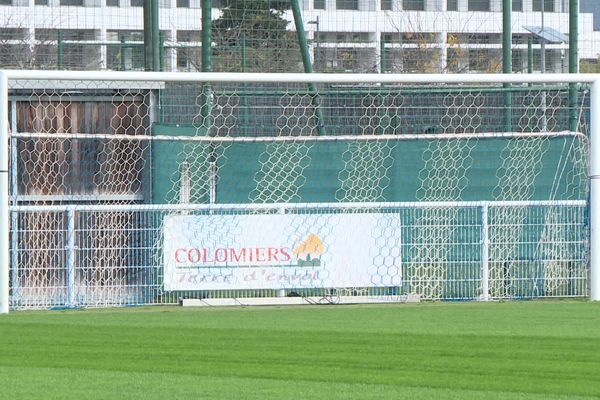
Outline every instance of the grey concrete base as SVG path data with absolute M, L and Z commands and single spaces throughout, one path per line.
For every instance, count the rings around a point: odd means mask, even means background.
M 391 303 L 416 303 L 420 302 L 420 296 L 416 295 L 405 295 L 403 296 L 335 296 L 313 297 L 275 297 L 253 298 L 205 299 L 183 299 L 180 304 L 185 307 L 227 306 L 276 306 L 289 305 L 342 304 L 368 304 Z

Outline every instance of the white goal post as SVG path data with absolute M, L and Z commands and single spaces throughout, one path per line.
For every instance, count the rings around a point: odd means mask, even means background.
M 590 86 L 589 111 L 589 169 L 586 173 L 589 180 L 589 239 L 587 243 L 589 255 L 589 300 L 600 302 L 600 74 L 405 74 L 324 74 L 194 73 L 65 71 L 29 71 L 6 70 L 0 72 L 0 314 L 8 313 L 9 307 L 11 252 L 11 212 L 62 211 L 69 212 L 69 207 L 46 205 L 21 207 L 10 202 L 10 178 L 9 163 L 11 159 L 10 140 L 25 135 L 30 138 L 43 137 L 49 133 L 30 132 L 10 134 L 9 119 L 16 116 L 9 106 L 9 93 L 11 82 L 42 81 L 55 82 L 109 82 L 117 87 L 119 82 L 147 82 L 159 84 L 166 82 L 184 83 L 229 84 L 332 84 L 336 87 L 352 88 L 367 85 L 379 87 L 392 87 L 396 85 L 459 85 L 538 84 L 542 85 L 565 84 L 585 84 Z M 127 133 L 120 137 L 125 140 L 186 141 L 191 143 L 206 141 L 214 144 L 250 141 L 254 142 L 283 143 L 297 141 L 295 136 L 247 136 L 236 138 L 226 136 L 222 137 L 200 136 L 182 139 L 165 135 L 150 134 L 127 137 Z M 557 132 L 547 133 L 545 115 L 541 132 L 523 134 L 514 132 L 488 134 L 489 138 L 530 138 L 555 135 L 569 136 L 574 133 Z M 438 140 L 451 140 L 460 135 L 456 131 L 439 133 L 434 131 L 416 135 L 409 132 L 403 136 L 403 140 L 422 139 L 432 135 Z M 441 207 L 460 205 L 460 201 L 452 202 L 443 197 L 437 198 L 433 196 L 412 204 L 418 208 L 428 208 L 427 203 Z M 373 137 L 361 136 L 323 136 L 308 137 L 315 141 L 343 141 L 370 142 Z M 212 210 L 229 207 L 213 203 L 215 194 L 211 192 L 209 201 L 212 206 L 191 206 L 171 205 L 169 210 L 181 209 Z M 317 113 L 317 125 L 321 125 L 319 113 L 320 102 L 318 94 L 309 90 L 308 103 Z M 368 207 L 368 203 L 360 203 L 347 196 L 336 207 L 355 208 Z M 79 208 L 83 211 L 122 210 L 121 206 L 104 206 L 84 205 Z M 90 134 L 53 132 L 55 138 L 65 137 L 85 140 Z M 488 200 L 482 199 L 466 205 L 470 207 L 480 207 L 487 222 Z M 373 202 L 380 209 L 410 207 L 408 203 L 395 203 Z M 484 244 L 480 262 L 485 262 L 489 256 L 485 242 L 488 238 L 487 225 L 484 221 L 486 227 L 481 238 Z M 483 300 L 488 300 L 487 266 L 482 271 Z M 190 189 L 182 183 L 178 193 L 181 199 L 190 197 Z M 466 132 L 459 138 L 486 137 L 486 133 Z M 265 193 L 260 192 L 253 207 L 257 209 L 269 207 L 259 205 Z M 383 133 L 377 140 L 397 140 L 398 136 Z M 551 206 L 559 204 L 581 205 L 581 200 L 570 203 L 536 203 L 543 206 Z M 185 181 L 188 165 L 181 165 L 181 182 Z M 503 207 L 510 203 L 511 198 L 504 198 L 496 204 Z M 144 209 L 162 211 L 161 205 L 155 204 Z M 535 201 L 520 203 L 516 201 L 514 206 L 536 205 Z M 424 221 L 436 217 L 435 213 L 419 217 Z M 207 172 L 207 180 L 215 179 L 212 170 Z M 365 179 L 361 176 L 353 177 L 344 176 L 346 180 Z M 281 201 L 280 208 L 294 206 Z M 452 106 L 460 112 L 461 104 Z M 110 139 L 99 134 L 96 139 Z M 132 205 L 127 210 L 136 210 L 137 205 Z M 322 207 L 335 207 L 329 204 Z M 208 91 L 205 96 L 213 95 Z

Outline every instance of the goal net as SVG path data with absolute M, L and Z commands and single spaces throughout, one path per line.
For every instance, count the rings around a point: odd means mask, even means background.
M 581 297 L 589 295 L 588 175 L 590 87 L 586 84 L 516 82 L 504 85 L 487 78 L 430 76 L 431 83 L 410 76 L 330 75 L 300 75 L 148 74 L 83 74 L 79 77 L 42 72 L 9 79 L 10 163 L 10 299 L 12 308 L 66 307 L 173 303 L 190 298 L 209 303 L 214 299 L 305 298 L 309 301 L 395 301 L 413 296 L 423 299 L 505 299 L 551 297 Z

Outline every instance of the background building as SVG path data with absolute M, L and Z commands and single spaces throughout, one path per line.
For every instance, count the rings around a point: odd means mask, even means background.
M 339 72 L 496 72 L 501 70 L 502 14 L 502 0 L 302 0 L 304 28 L 308 33 L 310 50 L 317 71 Z M 143 68 L 143 13 L 141 0 L 0 0 L 0 64 L 4 67 L 28 68 L 111 69 L 126 70 Z M 512 0 L 513 71 L 526 72 L 531 61 L 534 72 L 541 70 L 541 37 L 531 32 L 540 32 L 543 25 L 546 39 L 546 72 L 568 71 L 568 0 Z M 281 18 L 289 23 L 283 27 L 251 25 L 243 39 L 219 41 L 220 30 L 213 26 L 214 62 L 213 70 L 280 71 L 301 71 L 302 67 L 294 30 L 292 12 L 288 9 L 282 11 Z M 178 71 L 200 70 L 201 14 L 201 0 L 160 0 L 161 62 L 163 70 Z M 579 22 L 579 55 L 581 59 L 596 59 L 600 53 L 600 31 L 594 31 L 594 3 L 582 1 Z M 213 21 L 223 17 L 221 2 L 213 1 Z M 278 29 L 288 31 L 285 35 L 274 34 Z M 260 52 L 266 48 L 274 50 L 266 55 Z M 534 40 L 528 53 L 528 38 Z

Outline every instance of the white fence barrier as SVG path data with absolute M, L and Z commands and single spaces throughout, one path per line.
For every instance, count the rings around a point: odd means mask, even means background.
M 367 297 L 418 295 L 422 299 L 475 300 L 551 297 L 583 297 L 588 295 L 587 226 L 586 201 L 533 201 L 529 202 L 459 202 L 343 204 L 281 204 L 246 206 L 235 205 L 15 206 L 10 209 L 14 226 L 11 239 L 11 306 L 17 308 L 88 307 L 150 304 L 176 304 L 182 298 L 274 297 L 279 296 L 315 296 L 339 293 Z M 200 253 L 192 257 L 196 263 L 183 263 L 187 274 L 184 281 L 165 287 L 165 274 L 169 273 L 168 249 L 183 248 L 185 256 L 190 247 L 214 245 L 213 249 L 233 249 L 243 232 L 218 231 L 224 218 L 237 219 L 245 217 L 279 223 L 279 238 L 253 236 L 263 252 L 248 265 L 210 258 L 200 263 Z M 41 215 L 56 224 L 48 237 L 55 245 L 40 249 L 32 248 L 28 240 L 37 225 L 26 225 Z M 335 258 L 351 263 L 356 254 L 343 255 L 346 239 L 350 245 L 366 251 L 365 260 L 354 268 L 340 269 Z M 295 232 L 315 232 L 320 244 L 289 243 L 289 227 Z M 522 222 L 517 226 L 503 224 L 503 214 L 514 209 L 522 210 Z M 343 222 L 353 216 L 365 221 L 346 236 L 336 231 L 336 226 L 347 229 Z M 189 228 L 179 223 L 179 240 L 172 237 L 172 228 L 163 223 L 174 218 L 190 222 Z M 106 213 L 119 216 L 119 222 L 113 221 L 114 232 L 105 224 L 100 232 L 97 225 Z M 268 261 L 270 246 L 290 256 Z M 301 248 L 318 256 L 310 260 L 302 259 L 294 250 Z M 442 232 L 437 241 L 421 242 L 423 236 L 437 237 L 433 232 Z M 198 233 L 207 229 L 218 238 L 213 240 Z M 355 243 L 350 238 L 362 231 L 362 243 Z M 243 276 L 263 277 L 263 285 Z M 42 271 L 35 269 L 37 263 L 53 266 Z M 425 222 L 429 213 L 436 213 L 435 222 Z M 369 241 L 379 244 L 375 252 L 367 247 Z M 375 221 L 372 227 L 364 225 L 367 220 Z M 558 230 L 550 239 L 546 232 Z M 436 255 L 428 260 L 424 253 Z M 299 228 L 309 223 L 308 229 Z

